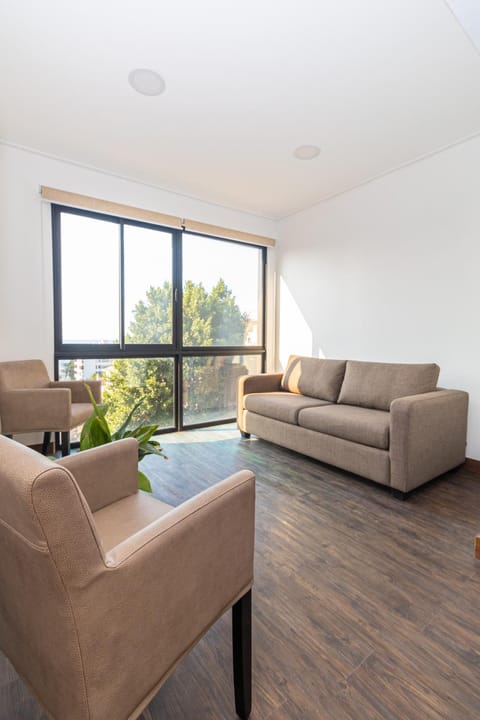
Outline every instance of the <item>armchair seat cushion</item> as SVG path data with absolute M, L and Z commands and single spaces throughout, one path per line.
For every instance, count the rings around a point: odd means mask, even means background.
M 345 405 L 330 405 L 325 407 L 309 408 L 302 409 L 299 413 L 298 424 L 303 427 L 357 443 L 384 450 L 389 448 L 390 413 L 385 411 Z
M 318 399 L 284 391 L 279 392 L 253 393 L 245 396 L 244 406 L 248 411 L 277 420 L 293 424 L 297 424 L 298 420 L 298 414 L 302 409 L 330 405 L 330 403 L 326 401 Z
M 93 513 L 96 528 L 104 553 L 108 552 L 127 538 L 143 529 L 170 511 L 173 507 L 149 495 L 140 491 L 135 494 L 121 499 Z

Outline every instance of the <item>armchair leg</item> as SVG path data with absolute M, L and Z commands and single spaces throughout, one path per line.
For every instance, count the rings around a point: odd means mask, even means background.
M 247 720 L 250 716 L 251 708 L 252 660 L 252 646 L 251 642 L 252 636 L 251 616 L 252 612 L 251 599 L 251 590 L 236 602 L 232 609 L 233 668 L 234 678 L 235 707 L 237 715 L 243 720 Z
M 61 435 L 61 453 L 62 457 L 66 456 L 70 454 L 70 432 L 66 431 L 68 432 L 62 432 Z
M 45 432 L 44 434 L 42 448 L 42 454 L 45 455 L 47 454 L 50 444 L 51 433 L 49 432 Z
M 251 436 L 251 434 L 247 432 L 243 431 L 239 431 L 241 432 L 241 437 L 245 439 L 249 439 Z

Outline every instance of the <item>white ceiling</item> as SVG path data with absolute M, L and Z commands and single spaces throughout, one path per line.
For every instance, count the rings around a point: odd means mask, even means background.
M 280 218 L 480 131 L 480 56 L 444 0 L 81 0 L 0 0 L 0 139 L 188 195 L 273 218 Z M 128 73 L 135 67 L 153 68 L 165 78 L 167 89 L 160 97 L 146 97 L 135 93 L 127 82 Z M 302 144 L 320 145 L 322 153 L 312 161 L 298 161 L 291 152 Z

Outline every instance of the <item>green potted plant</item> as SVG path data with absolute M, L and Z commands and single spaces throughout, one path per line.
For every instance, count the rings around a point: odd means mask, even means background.
M 83 425 L 80 440 L 80 451 L 106 444 L 123 438 L 134 437 L 138 442 L 138 456 L 139 464 L 146 455 L 153 454 L 167 459 L 159 442 L 151 438 L 159 429 L 159 424 L 141 425 L 129 428 L 133 416 L 138 408 L 142 403 L 142 399 L 134 406 L 121 426 L 117 430 L 112 431 L 106 418 L 108 404 L 97 404 L 89 386 L 85 384 L 88 393 L 93 407 L 93 412 Z M 151 484 L 147 477 L 142 471 L 138 470 L 138 484 L 140 489 L 148 492 L 152 492 Z

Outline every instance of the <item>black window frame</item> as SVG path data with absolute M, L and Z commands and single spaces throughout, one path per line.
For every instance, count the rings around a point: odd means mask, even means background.
M 160 429 L 158 434 L 175 431 L 218 425 L 234 421 L 235 417 L 192 424 L 183 424 L 183 357 L 217 357 L 249 355 L 260 356 L 261 373 L 266 369 L 266 325 L 267 319 L 266 304 L 267 248 L 253 243 L 247 243 L 204 233 L 187 231 L 183 228 L 173 228 L 99 212 L 76 208 L 52 203 L 53 280 L 54 316 L 54 356 L 55 376 L 58 380 L 60 361 L 76 359 L 163 358 L 174 358 L 174 426 Z M 261 328 L 259 345 L 222 346 L 182 346 L 183 292 L 182 264 L 183 252 L 183 235 L 204 236 L 220 242 L 233 243 L 256 248 L 261 251 L 262 270 L 261 275 Z M 118 344 L 62 343 L 62 288 L 61 265 L 61 213 L 67 213 L 117 223 L 119 227 L 120 268 L 119 329 L 120 335 Z M 172 344 L 125 344 L 125 278 L 124 255 L 124 229 L 126 225 L 166 232 L 172 235 Z

